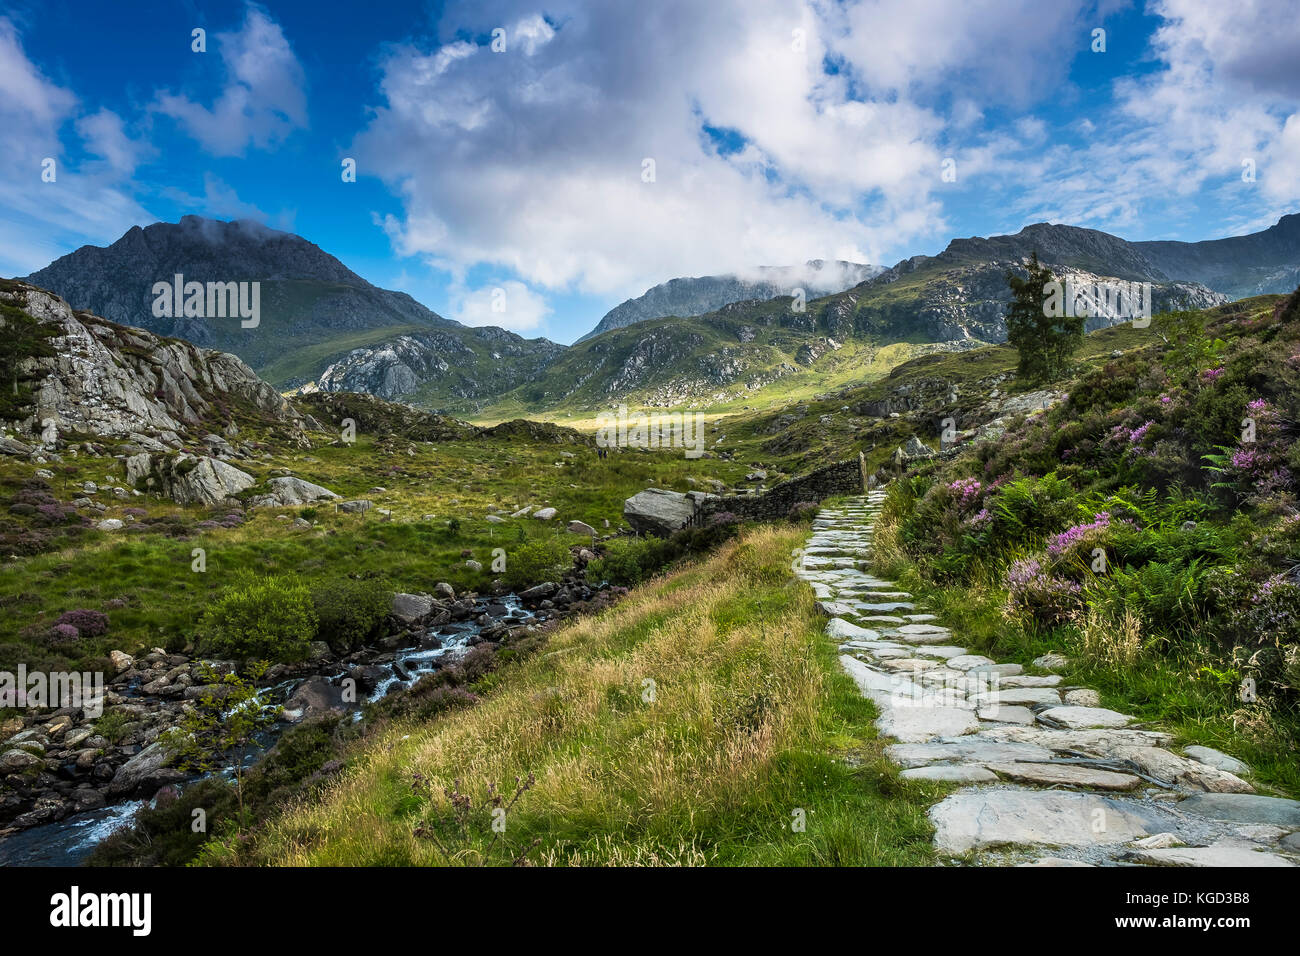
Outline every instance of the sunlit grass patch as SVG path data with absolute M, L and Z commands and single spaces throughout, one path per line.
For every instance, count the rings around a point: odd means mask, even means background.
M 539 655 L 498 673 L 493 689 L 479 705 L 424 725 L 396 727 L 379 738 L 320 802 L 292 808 L 257 832 L 242 850 L 227 846 L 210 855 L 214 861 L 298 865 L 510 863 L 525 849 L 528 862 L 561 865 L 692 865 L 699 864 L 900 865 L 930 862 L 929 828 L 924 811 L 940 789 L 901 784 L 875 738 L 872 709 L 840 669 L 833 644 L 822 636 L 809 589 L 789 573 L 789 553 L 804 535 L 802 529 L 754 529 L 701 562 L 643 586 L 610 610 L 560 627 Z M 490 785 L 508 799 L 530 774 L 533 781 L 506 815 L 505 834 L 492 834 Z M 446 791 L 469 796 L 473 810 L 458 824 Z

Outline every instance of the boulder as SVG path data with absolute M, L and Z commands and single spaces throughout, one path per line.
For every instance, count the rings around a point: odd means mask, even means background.
M 283 476 L 267 480 L 268 493 L 256 496 L 249 503 L 250 507 L 288 507 L 308 504 L 317 501 L 338 498 L 337 494 L 321 486 L 293 476 Z
M 343 699 L 343 689 L 329 683 L 327 679 L 318 676 L 308 679 L 300 685 L 283 705 L 282 716 L 292 724 L 333 713 L 343 712 L 348 708 Z
M 623 515 L 628 524 L 639 533 L 647 533 L 665 537 L 682 528 L 693 515 L 699 498 L 712 497 L 695 492 L 682 493 L 664 489 L 651 488 L 641 492 L 625 500 Z
M 553 596 L 559 589 L 559 585 L 554 582 L 544 582 L 519 593 L 519 599 L 526 604 L 545 600 Z
M 255 485 L 255 479 L 250 475 L 219 459 L 204 456 L 198 457 L 182 454 L 172 458 L 164 459 L 156 464 L 157 476 L 163 493 L 179 504 L 213 506 Z
M 159 742 L 154 742 L 134 756 L 119 768 L 108 787 L 108 793 L 113 796 L 127 795 L 140 791 L 151 793 L 163 786 L 183 780 L 185 775 L 181 771 L 164 767 L 170 754 Z
M 338 510 L 349 513 L 363 513 L 369 510 L 373 507 L 372 501 L 367 499 L 356 499 L 342 502 L 338 504 Z
M 914 434 L 895 451 L 892 460 L 897 465 L 905 465 L 913 461 L 929 459 L 935 457 L 937 453 L 918 438 Z
M 9 773 L 22 771 L 43 764 L 42 758 L 21 749 L 15 748 L 7 751 L 0 755 L 0 773 Z
M 594 537 L 597 533 L 594 528 L 582 521 L 574 520 L 568 523 L 567 528 L 567 532 L 586 535 Z
M 430 595 L 422 594 L 396 593 L 392 601 L 391 614 L 404 624 L 413 624 L 422 620 L 430 614 L 433 608 L 434 600 Z
M 115 531 L 120 530 L 124 527 L 124 523 L 121 519 L 111 518 L 99 521 L 96 525 L 97 530 L 104 531 Z
M 548 521 L 553 519 L 557 515 L 557 510 L 553 507 L 548 507 L 537 510 L 532 516 L 535 519 Z

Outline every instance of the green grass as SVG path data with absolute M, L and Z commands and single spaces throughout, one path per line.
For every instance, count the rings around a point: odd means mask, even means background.
M 689 491 L 688 478 L 738 480 L 743 464 L 686 458 L 679 452 L 628 452 L 600 461 L 590 446 L 487 439 L 430 444 L 379 441 L 362 434 L 354 446 L 322 446 L 308 452 L 282 451 L 260 460 L 237 462 L 261 481 L 284 467 L 347 498 L 369 497 L 377 508 L 362 516 L 336 512 L 329 503 L 312 506 L 313 528 L 301 530 L 277 516 L 293 516 L 306 509 L 278 508 L 250 511 L 245 526 L 201 531 L 196 523 L 228 509 L 186 508 L 148 495 L 121 500 L 98 496 L 110 506 L 103 516 L 125 518 L 124 508 L 143 507 L 149 516 L 172 518 L 185 535 L 86 531 L 59 550 L 33 557 L 0 559 L 0 665 L 56 659 L 42 644 L 17 637 L 24 628 L 78 607 L 107 611 L 111 622 L 109 633 L 70 652 L 72 660 L 90 659 L 116 648 L 130 652 L 187 639 L 204 605 L 243 571 L 296 575 L 316 587 L 358 571 L 386 579 L 395 590 L 430 590 L 439 580 L 482 591 L 490 585 L 493 548 L 510 552 L 526 540 L 555 536 L 572 548 L 590 542 L 565 531 L 567 520 L 580 519 L 604 532 L 604 519 L 621 529 L 623 499 L 651 485 Z M 67 458 L 52 482 L 52 492 L 64 503 L 79 495 L 83 480 L 125 482 L 117 461 L 85 457 Z M 485 521 L 492 505 L 505 515 L 524 506 L 558 508 L 556 520 L 510 519 L 503 525 Z M 32 474 L 32 465 L 7 459 L 0 461 L 0 499 Z M 206 552 L 206 572 L 191 570 L 196 547 Z M 485 566 L 482 573 L 466 568 L 464 550 Z M 104 608 L 113 600 L 125 600 L 126 607 Z
M 309 865 L 507 864 L 523 851 L 530 862 L 554 865 L 925 865 L 932 859 L 926 808 L 946 790 L 938 785 L 904 783 L 883 755 L 872 722 L 874 710 L 839 667 L 834 644 L 823 636 L 809 588 L 790 574 L 788 556 L 806 528 L 754 529 L 710 557 L 636 590 L 615 608 L 565 624 L 538 655 L 496 672 L 483 702 L 425 724 L 393 726 L 350 761 L 351 771 L 317 801 L 294 806 L 245 837 L 211 846 L 206 859 L 219 863 Z M 505 836 L 494 843 L 489 823 L 489 784 L 509 798 L 530 773 L 535 781 L 507 814 Z M 473 809 L 457 823 L 443 791 L 452 786 L 471 797 Z M 655 682 L 654 702 L 643 698 L 647 678 Z M 800 812 L 806 828 L 793 827 Z

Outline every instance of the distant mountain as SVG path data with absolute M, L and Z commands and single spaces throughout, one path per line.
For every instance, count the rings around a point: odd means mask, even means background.
M 1038 223 L 1014 235 L 953 240 L 941 254 L 910 258 L 849 289 L 809 301 L 801 312 L 789 296 L 733 302 L 700 317 L 652 319 L 608 331 L 575 344 L 534 381 L 505 395 L 489 411 L 494 414 L 527 414 L 561 408 L 588 413 L 623 402 L 662 406 L 685 405 L 706 406 L 743 400 L 764 390 L 823 390 L 885 374 L 895 364 L 927 351 L 963 349 L 1006 340 L 1005 309 L 1010 295 L 1004 274 L 1022 267 L 1035 251 L 1057 276 L 1081 287 L 1116 281 L 1152 282 L 1153 311 L 1214 306 L 1228 298 L 1198 283 L 1173 280 L 1131 243 L 1100 231 Z M 1128 320 L 1126 316 L 1097 313 L 1086 322 L 1089 331 Z
M 1138 245 L 1101 231 L 1073 226 L 1037 223 L 1013 235 L 955 239 L 937 256 L 916 256 L 906 259 L 860 286 L 841 294 L 828 308 L 829 325 L 843 335 L 849 326 L 860 334 L 919 338 L 930 341 L 973 340 L 996 343 L 1006 340 L 1005 306 L 1010 297 L 1005 280 L 1006 269 L 1018 267 L 1036 253 L 1042 263 L 1051 267 L 1059 279 L 1082 282 L 1152 282 L 1155 311 L 1177 308 L 1203 308 L 1227 301 L 1227 296 L 1193 281 L 1183 281 L 1163 271 Z M 1089 331 L 1124 319 L 1097 314 L 1088 320 Z
M 1158 241 L 1135 242 L 1131 245 L 1149 258 L 1157 267 L 1170 276 L 1199 282 L 1234 299 L 1255 295 L 1289 293 L 1300 284 L 1300 214 L 1290 214 L 1282 217 L 1276 224 L 1263 231 L 1243 236 L 1196 242 Z
M 675 278 L 655 286 L 637 298 L 627 300 L 608 312 L 592 330 L 577 341 L 583 341 L 611 329 L 624 327 L 642 321 L 671 316 L 689 317 L 706 314 L 734 302 L 756 299 L 763 300 L 792 295 L 795 288 L 802 288 L 808 300 L 847 289 L 883 271 L 884 267 L 844 261 L 811 260 L 802 266 L 760 267 L 752 279 L 733 275 Z
M 436 347 L 455 363 L 445 362 L 442 390 L 421 377 L 427 399 L 436 406 L 444 397 L 457 402 L 480 395 L 490 395 L 528 380 L 563 348 L 544 339 L 529 340 L 497 327 L 469 328 L 437 315 L 404 293 L 377 288 L 304 238 L 246 221 L 229 222 L 186 215 L 178 224 L 162 223 L 133 228 L 108 247 L 83 246 L 23 280 L 60 295 L 73 306 L 117 322 L 237 355 L 275 385 L 287 387 L 315 381 L 336 361 L 407 334 L 435 333 Z M 198 282 L 260 282 L 261 322 L 254 328 L 243 328 L 237 318 L 158 317 L 153 314 L 154 282 L 171 280 L 177 274 Z M 389 397 L 401 397 L 414 378 L 389 363 L 376 379 L 357 382 Z M 420 364 L 421 372 L 440 366 L 436 356 Z
M 61 294 L 73 304 L 114 320 L 234 353 L 278 387 L 301 385 L 327 392 L 357 391 L 446 413 L 514 417 L 559 409 L 598 410 L 623 401 L 630 404 L 707 406 L 744 401 L 764 390 L 812 394 L 878 376 L 920 352 L 961 349 L 1005 340 L 1006 271 L 1020 269 L 1034 252 L 1059 277 L 1082 285 L 1115 281 L 1152 283 L 1154 311 L 1215 306 L 1242 292 L 1289 290 L 1300 282 L 1300 216 L 1285 216 L 1274 228 L 1249 236 L 1195 243 L 1131 242 L 1097 230 L 1039 222 L 1013 235 L 953 239 L 937 256 L 915 255 L 887 269 L 850 263 L 820 263 L 765 271 L 756 279 L 722 276 L 671 280 L 610 312 L 601 323 L 609 326 L 568 348 L 541 338 L 528 340 L 500 328 L 468 328 L 439 316 L 402 294 L 376 288 L 305 239 L 258 226 L 190 218 L 131 231 L 107 249 L 85 247 L 31 276 L 30 281 Z M 263 318 L 258 329 L 241 329 L 238 320 L 166 319 L 152 316 L 152 284 L 178 273 L 199 281 L 261 281 Z M 1124 321 L 1132 316 L 1098 313 L 1088 319 L 1089 330 Z M 789 294 L 795 288 L 806 289 L 804 307 Z

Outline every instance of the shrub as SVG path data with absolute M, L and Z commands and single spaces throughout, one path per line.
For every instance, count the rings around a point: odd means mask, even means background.
M 807 501 L 797 502 L 792 506 L 787 514 L 787 519 L 792 522 L 796 523 L 811 520 L 817 513 L 819 509 L 819 505 L 815 502 Z
M 1008 592 L 1008 609 L 1014 614 L 1024 616 L 1037 623 L 1049 626 L 1065 623 L 1081 606 L 1082 585 L 1056 575 L 1037 557 L 1014 561 L 1007 572 L 1005 582 Z
M 109 623 L 108 617 L 101 612 L 87 609 L 76 609 L 64 613 L 56 620 L 56 626 L 69 625 L 75 628 L 82 637 L 95 637 L 104 635 L 108 631 Z
M 302 660 L 308 655 L 310 642 L 315 639 L 318 622 L 309 589 L 297 579 L 286 576 L 251 577 L 227 588 L 209 605 L 203 617 L 208 652 L 225 657 L 286 662 Z
M 642 559 L 648 542 L 644 539 L 626 538 L 609 542 L 603 555 L 588 564 L 586 574 L 590 582 L 602 582 L 629 587 L 639 584 L 646 577 Z
M 548 536 L 528 541 L 514 549 L 507 555 L 506 570 L 502 576 L 503 581 L 507 587 L 517 590 L 558 577 L 570 566 L 572 558 L 567 546 L 560 538 Z
M 1205 586 L 1199 562 L 1194 561 L 1187 565 L 1153 562 L 1132 569 L 1113 565 L 1107 575 L 1095 579 L 1089 589 L 1089 597 L 1109 609 L 1117 619 L 1125 609 L 1132 611 L 1148 628 L 1168 631 L 1191 628 L 1200 621 L 1204 608 Z
M 336 653 L 346 653 L 379 636 L 392 604 L 393 590 L 380 580 L 356 580 L 346 579 L 317 589 L 313 593 L 313 605 L 318 621 L 318 638 L 326 641 Z
M 56 624 L 50 630 L 47 637 L 47 643 L 52 647 L 58 648 L 70 646 L 79 640 L 81 635 L 75 626 L 68 624 Z

